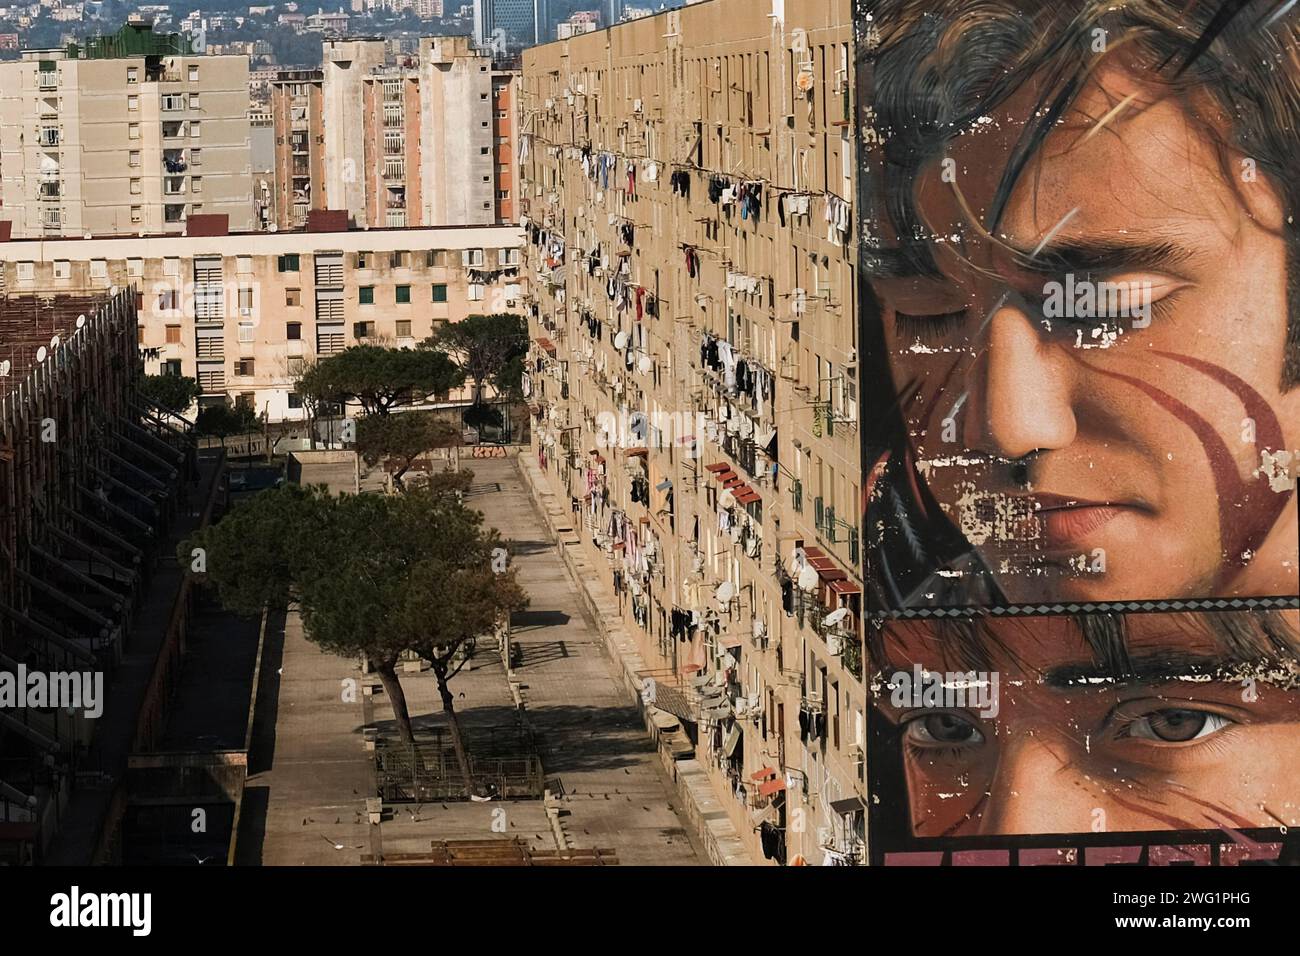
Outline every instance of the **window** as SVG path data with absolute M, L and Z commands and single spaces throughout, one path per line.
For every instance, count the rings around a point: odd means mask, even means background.
M 411 301 L 411 287 L 408 285 L 399 285 L 395 287 L 395 300 L 397 304 L 409 304 Z
M 277 264 L 278 271 L 282 273 L 289 272 L 300 272 L 300 258 L 298 254 L 285 254 L 279 256 Z
M 252 287 L 240 287 L 238 290 L 238 306 L 241 314 L 250 314 L 254 306 L 254 291 Z
M 303 409 L 303 400 L 301 395 L 295 392 L 290 392 L 288 395 L 288 408 L 292 410 Z
M 128 155 L 128 162 L 130 167 L 139 167 L 141 163 L 140 158 L 140 151 L 136 150 L 131 150 Z
M 198 166 L 202 165 L 202 160 L 201 149 L 196 148 L 190 150 L 190 166 Z
M 198 82 L 199 78 L 199 67 L 196 65 L 190 65 L 188 68 L 188 81 L 192 83 L 194 82 Z
M 255 363 L 253 358 L 241 358 L 236 361 L 234 373 L 238 376 L 254 376 Z
M 288 307 L 301 307 L 301 293 L 299 289 L 286 289 L 285 294 L 285 305 Z
M 178 377 L 182 375 L 182 362 L 178 359 L 169 359 L 162 362 L 161 374 Z
M 159 293 L 156 311 L 176 311 L 178 307 L 179 292 L 175 290 L 168 290 Z
M 237 274 L 250 274 L 253 270 L 253 261 L 251 256 L 237 256 L 236 260 Z
M 477 283 L 472 283 L 468 286 L 467 295 L 468 300 L 477 302 L 483 300 L 485 288 L 483 284 Z
M 358 339 L 373 337 L 375 333 L 375 323 L 372 321 L 360 321 L 354 323 L 354 337 Z
M 370 254 L 367 252 L 357 252 L 355 258 L 355 268 L 361 270 L 370 268 L 369 261 Z
M 484 264 L 484 250 L 480 248 L 478 249 L 464 249 L 462 257 L 464 267 L 482 267 Z
M 518 265 L 520 262 L 520 250 L 517 248 L 502 248 L 498 250 L 498 263 L 501 265 Z
M 184 109 L 184 97 L 180 94 L 165 94 L 161 96 L 161 110 L 166 111 L 176 111 Z
M 190 132 L 192 138 L 199 138 L 201 134 L 201 125 L 199 121 L 192 121 L 190 124 Z
M 364 305 L 372 305 L 374 302 L 374 286 L 361 286 L 358 291 L 359 295 L 359 304 Z
M 303 325 L 299 322 L 288 322 L 286 325 L 286 339 L 296 341 L 302 339 L 301 331 Z
M 305 367 L 305 360 L 301 357 L 288 357 L 286 365 L 288 374 L 295 378 L 301 376 Z
M 181 341 L 181 326 L 177 324 L 170 324 L 165 327 L 165 340 L 166 344 L 179 344 Z
M 90 267 L 90 277 L 96 279 L 106 279 L 108 275 L 107 260 L 91 260 Z
M 396 320 L 396 334 L 398 338 L 407 338 L 411 337 L 412 331 L 412 324 L 411 320 Z
M 128 111 L 138 111 L 139 107 L 139 99 L 138 95 L 127 95 L 127 107 Z
M 138 123 L 130 123 L 128 126 L 128 135 L 129 139 L 136 140 L 140 139 L 140 128 Z
M 17 276 L 19 281 L 24 281 L 29 282 L 34 280 L 34 262 L 19 262 L 17 265 Z
M 447 284 L 434 284 L 432 287 L 432 301 L 435 303 L 444 303 L 448 301 Z
M 242 343 L 250 343 L 254 341 L 255 327 L 252 322 L 246 322 L 240 321 L 238 328 L 238 341 Z
M 426 266 L 430 268 L 441 267 L 446 267 L 446 250 L 429 250 L 426 255 Z
M 129 192 L 133 195 L 139 195 L 142 191 L 142 181 L 137 178 L 130 179 Z
M 490 152 L 490 147 L 480 147 L 480 155 L 488 155 Z
M 132 258 L 127 260 L 127 273 L 128 277 L 143 277 L 143 259 L 139 258 Z
M 194 110 L 200 109 L 200 94 L 196 92 L 189 94 L 188 103 L 189 109 Z
M 53 274 L 55 279 L 69 279 L 71 276 L 70 262 L 67 260 L 56 260 L 53 265 Z
M 129 84 L 134 84 L 138 83 L 138 68 L 131 67 L 127 69 L 127 75 L 126 82 Z
M 390 258 L 390 268 L 396 269 L 406 267 L 406 262 L 407 252 L 403 251 L 392 251 Z
M 191 177 L 191 187 L 192 193 L 197 194 L 202 192 L 202 177 L 198 176 Z
M 142 222 L 142 207 L 138 206 L 131 206 L 131 222 L 137 224 Z

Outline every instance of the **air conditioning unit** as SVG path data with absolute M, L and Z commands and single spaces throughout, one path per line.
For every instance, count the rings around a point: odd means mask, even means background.
M 826 640 L 828 651 L 832 656 L 840 656 L 843 652 L 844 638 L 838 634 L 832 633 L 827 635 Z

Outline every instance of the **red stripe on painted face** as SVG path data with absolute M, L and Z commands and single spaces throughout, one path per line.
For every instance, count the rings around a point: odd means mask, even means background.
M 1285 450 L 1285 438 L 1278 418 L 1263 396 L 1246 381 L 1223 367 L 1199 359 L 1168 352 L 1154 350 L 1156 354 L 1193 368 L 1225 387 L 1241 401 L 1247 415 L 1255 422 L 1256 448 L 1266 448 L 1275 452 Z M 1278 521 L 1294 493 L 1294 487 L 1283 493 L 1272 490 L 1266 478 L 1260 476 L 1246 486 L 1240 504 L 1243 520 L 1235 537 L 1240 538 L 1240 549 L 1228 553 L 1239 555 L 1245 551 L 1257 551 Z
M 1266 508 L 1256 501 L 1254 510 L 1267 513 L 1276 510 L 1266 528 L 1260 531 L 1261 518 L 1253 515 L 1244 521 L 1234 520 L 1235 512 L 1251 500 L 1246 482 L 1241 479 L 1236 462 L 1222 438 L 1204 418 L 1184 403 L 1138 378 L 1092 365 L 1067 349 L 1066 354 L 1074 361 L 1090 371 L 1126 383 L 1137 389 L 1190 428 L 1200 442 L 1209 460 L 1219 503 L 1219 524 L 1223 562 L 1215 585 L 1219 587 L 1225 585 L 1230 569 L 1245 567 L 1250 561 L 1242 556 L 1246 551 L 1254 552 L 1272 527 L 1286 502 L 1270 502 L 1274 507 Z

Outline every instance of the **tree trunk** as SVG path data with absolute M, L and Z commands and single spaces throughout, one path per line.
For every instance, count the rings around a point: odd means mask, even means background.
M 407 702 L 395 668 L 395 662 L 391 661 L 376 662 L 376 671 L 392 706 L 397 723 L 400 736 L 403 743 L 410 744 L 414 742 L 413 732 Z
M 460 768 L 470 793 L 474 793 L 468 754 L 465 745 L 458 716 L 455 710 L 453 695 L 448 686 L 448 658 L 441 658 L 434 656 L 431 662 L 436 679 L 444 711 L 447 716 L 453 745 Z

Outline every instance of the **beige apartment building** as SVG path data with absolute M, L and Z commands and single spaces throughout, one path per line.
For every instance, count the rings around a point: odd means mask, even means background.
M 418 57 L 411 62 L 391 64 L 382 38 L 352 38 L 323 41 L 321 114 L 324 131 L 323 192 L 327 209 L 346 210 L 357 227 L 392 228 L 431 225 L 490 225 L 499 221 L 495 105 L 491 58 L 474 48 L 469 37 L 427 37 L 420 40 Z
M 248 63 L 246 56 L 196 56 L 183 36 L 154 34 L 148 24 L 128 23 L 116 35 L 93 38 L 77 49 L 25 52 L 20 61 L 0 63 L 0 198 L 14 237 L 99 236 L 183 232 L 191 214 L 224 214 L 235 229 L 252 229 L 254 212 L 251 180 Z
M 146 350 L 146 373 L 194 376 L 203 388 L 203 401 L 245 402 L 272 421 L 301 420 L 306 415 L 292 388 L 305 363 L 362 342 L 412 348 L 440 325 L 478 313 L 522 312 L 526 283 L 520 275 L 521 229 L 490 226 L 332 232 L 266 233 L 54 241 L 18 240 L 0 244 L 0 294 L 95 295 L 129 286 L 137 289 L 141 348 Z M 431 396 L 432 401 L 458 401 L 461 395 Z
M 752 859 L 814 864 L 865 860 L 865 690 L 863 679 L 861 476 L 857 396 L 856 237 L 851 229 L 855 183 L 850 0 L 713 0 L 525 51 L 521 98 L 521 223 L 525 230 L 533 346 L 529 366 L 535 450 L 557 492 L 571 499 L 585 546 L 620 596 L 625 625 L 656 684 L 656 706 L 681 718 L 733 827 Z

